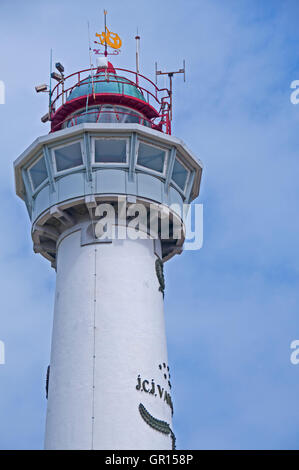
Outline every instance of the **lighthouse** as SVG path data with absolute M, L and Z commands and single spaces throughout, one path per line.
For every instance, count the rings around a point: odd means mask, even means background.
M 105 25 L 104 36 L 98 35 L 105 50 L 96 67 L 92 66 L 67 75 L 61 63 L 56 63 L 57 72 L 52 72 L 51 86 L 39 85 L 36 91 L 49 93 L 49 110 L 42 120 L 50 123 L 50 132 L 37 138 L 14 163 L 16 193 L 25 202 L 32 226 L 33 250 L 48 259 L 56 273 L 56 283 L 51 352 L 46 383 L 47 409 L 45 439 L 45 449 L 153 449 L 162 450 L 175 448 L 175 431 L 172 424 L 174 409 L 172 393 L 172 372 L 168 364 L 164 311 L 164 297 L 167 293 L 163 270 L 164 263 L 182 251 L 185 238 L 183 209 L 199 195 L 202 165 L 181 140 L 171 134 L 172 90 L 162 88 L 136 70 L 119 69 L 108 59 L 107 47 L 118 49 L 119 43 Z

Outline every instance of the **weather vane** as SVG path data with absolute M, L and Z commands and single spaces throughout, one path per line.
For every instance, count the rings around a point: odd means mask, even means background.
M 122 41 L 118 34 L 115 33 L 110 31 L 107 27 L 106 22 L 107 11 L 105 9 L 104 11 L 104 32 L 100 33 L 96 33 L 96 37 L 99 38 L 99 41 L 94 41 L 95 44 L 100 44 L 98 45 L 104 46 L 105 50 L 102 53 L 100 49 L 94 49 L 93 52 L 98 55 L 105 55 L 106 58 L 108 54 L 111 55 L 116 55 L 120 53 L 120 49 L 122 44 Z M 107 47 L 113 48 L 113 52 L 108 52 Z

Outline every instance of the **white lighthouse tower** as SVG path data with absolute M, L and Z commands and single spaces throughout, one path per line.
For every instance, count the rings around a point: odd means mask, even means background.
M 202 165 L 180 140 L 170 134 L 171 93 L 158 87 L 138 72 L 115 68 L 104 58 L 100 67 L 83 70 L 65 77 L 62 64 L 55 64 L 59 72 L 51 74 L 57 83 L 50 93 L 50 113 L 41 119 L 51 121 L 50 133 L 35 140 L 15 162 L 16 193 L 25 201 L 31 221 L 34 251 L 48 259 L 57 273 L 51 355 L 47 376 L 47 395 L 48 401 L 45 440 L 45 449 L 175 449 L 175 438 L 172 423 L 173 408 L 170 373 L 168 364 L 163 304 L 164 294 L 163 263 L 181 251 L 184 242 L 183 205 L 191 202 L 199 193 Z M 143 219 L 137 219 L 143 206 Z M 47 91 L 46 84 L 36 90 Z

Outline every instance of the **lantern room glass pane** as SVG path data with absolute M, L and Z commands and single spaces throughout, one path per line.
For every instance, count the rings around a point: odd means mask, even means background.
M 137 111 L 127 108 L 119 106 L 115 106 L 115 110 L 116 118 L 117 122 L 124 123 L 141 123 L 142 121 L 142 117 Z
M 163 173 L 164 168 L 164 164 L 166 156 L 166 152 L 162 149 L 140 142 L 138 150 L 138 155 L 137 164 L 150 169 L 158 172 Z
M 95 163 L 126 163 L 126 148 L 127 144 L 125 139 L 96 139 L 95 142 Z
M 61 171 L 73 168 L 82 165 L 83 161 L 81 148 L 81 144 L 78 142 L 73 144 L 65 146 L 55 150 L 55 155 L 56 167 L 57 171 Z
M 177 186 L 184 191 L 189 171 L 182 165 L 179 160 L 175 159 L 172 176 L 172 179 Z
M 34 190 L 47 179 L 48 176 L 45 162 L 44 157 L 41 157 L 29 170 L 30 176 L 33 187 Z
M 63 123 L 62 127 L 72 127 L 72 126 L 87 122 L 94 123 L 136 123 L 145 125 L 149 127 L 149 123 L 145 120 L 144 121 L 144 116 L 137 111 L 136 110 L 121 106 L 103 105 L 99 106 L 94 106 L 82 109 L 74 113 Z
M 101 108 L 101 109 L 98 120 L 99 123 L 115 123 L 116 121 L 116 117 L 113 106 L 103 105 Z

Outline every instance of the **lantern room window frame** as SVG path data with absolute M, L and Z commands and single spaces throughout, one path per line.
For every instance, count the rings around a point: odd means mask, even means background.
M 149 173 L 164 179 L 166 178 L 168 164 L 170 152 L 170 148 L 166 147 L 162 145 L 156 145 L 151 142 L 150 142 L 145 139 L 140 139 L 138 138 L 136 147 L 135 158 L 135 168 L 140 171 Z M 161 151 L 165 153 L 165 156 L 163 166 L 163 171 L 161 172 L 140 164 L 138 161 L 139 152 L 140 144 L 143 144 L 152 147 Z
M 179 153 L 177 153 L 175 159 L 176 160 L 186 169 L 187 173 L 186 181 L 185 182 L 184 189 L 181 188 L 173 179 L 173 173 L 174 167 L 172 168 L 171 181 L 170 179 L 171 185 L 173 185 L 174 186 L 176 190 L 178 190 L 181 194 L 185 195 L 188 184 L 192 170 L 184 163 L 182 158 L 181 158 Z
M 151 121 L 145 117 L 143 113 L 130 106 L 119 104 L 115 104 L 104 103 L 104 104 L 91 105 L 86 110 L 86 106 L 82 107 L 71 114 L 63 121 L 62 126 L 63 129 L 68 129 L 75 126 L 86 122 L 86 123 L 108 124 L 106 123 L 117 124 L 138 124 L 142 125 L 146 127 L 152 127 Z M 132 116 L 138 119 L 138 122 L 122 122 L 122 119 L 118 120 L 114 118 L 118 115 L 120 116 Z M 106 113 L 108 117 L 110 114 L 112 118 L 110 122 L 109 121 L 105 122 L 101 121 L 101 116 L 105 116 Z M 111 111 L 107 111 L 106 107 L 110 107 L 113 109 Z M 88 120 L 88 116 L 94 116 L 94 119 Z M 83 120 L 80 122 L 76 122 L 81 119 Z
M 84 141 L 81 139 L 76 139 L 76 140 L 65 142 L 57 146 L 54 146 L 49 149 L 51 153 L 51 161 L 54 172 L 54 177 L 63 176 L 63 175 L 76 172 L 86 168 L 85 154 L 84 147 Z M 82 164 L 74 166 L 71 167 L 63 170 L 57 170 L 55 151 L 78 143 L 80 144 L 81 153 L 82 159 Z
M 104 136 L 98 137 L 92 136 L 91 139 L 91 163 L 92 167 L 100 167 L 104 168 L 111 167 L 128 167 L 129 165 L 130 151 L 130 138 L 131 137 L 119 135 L 121 136 L 114 135 L 110 135 L 112 136 Z M 101 140 L 120 141 L 125 141 L 126 143 L 126 161 L 124 162 L 96 162 L 95 157 L 96 157 L 95 153 L 96 141 L 100 141 Z
M 41 188 L 47 184 L 48 184 L 49 180 L 49 176 L 47 168 L 47 165 L 43 153 L 39 153 L 32 163 L 31 161 L 27 169 L 27 173 L 33 195 L 40 191 Z M 46 169 L 47 176 L 46 177 L 39 185 L 35 187 L 30 170 L 34 167 L 39 160 L 42 160 L 40 159 L 44 159 L 44 161 Z

